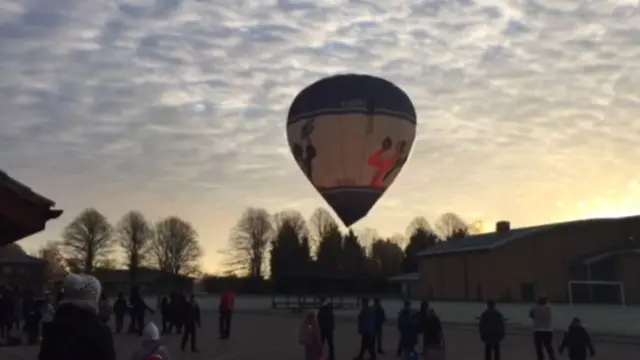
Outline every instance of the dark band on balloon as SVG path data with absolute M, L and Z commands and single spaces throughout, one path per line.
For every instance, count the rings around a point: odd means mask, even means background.
M 360 113 L 369 115 L 374 114 L 383 114 L 388 115 L 416 123 L 416 111 L 407 94 L 401 89 L 392 83 L 384 79 L 368 75 L 352 74 L 344 74 L 329 77 L 319 80 L 302 90 L 295 98 L 289 110 L 287 124 L 291 124 L 306 118 L 330 114 L 339 114 Z
M 301 121 L 322 116 L 341 115 L 357 114 L 368 115 L 383 115 L 400 119 L 416 125 L 416 119 L 407 114 L 385 109 L 376 109 L 372 112 L 364 109 L 330 109 L 320 110 L 300 114 L 295 117 L 288 119 L 287 124 L 288 125 L 294 124 Z

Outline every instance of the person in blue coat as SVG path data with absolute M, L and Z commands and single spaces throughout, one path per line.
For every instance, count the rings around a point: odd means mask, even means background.
M 421 327 L 419 315 L 411 309 L 411 305 L 410 301 L 405 301 L 404 304 L 403 309 L 399 312 L 397 320 L 397 326 L 400 336 L 399 346 L 400 351 L 404 358 L 408 360 L 417 358 L 416 346 L 417 346 L 419 335 L 421 331 Z
M 373 307 L 375 319 L 375 342 L 377 346 L 377 350 L 378 354 L 384 354 L 382 343 L 383 341 L 383 331 L 384 325 L 387 319 L 385 311 L 381 303 L 379 298 L 375 298 Z
M 362 307 L 357 319 L 358 327 L 358 331 L 361 337 L 361 345 L 359 354 L 353 360 L 362 360 L 365 351 L 369 353 L 371 360 L 376 360 L 375 343 L 375 313 L 373 308 L 369 306 L 369 302 L 367 298 L 363 298 L 361 302 Z

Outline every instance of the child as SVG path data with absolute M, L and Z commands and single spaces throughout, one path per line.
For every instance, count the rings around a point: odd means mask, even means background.
M 315 313 L 312 310 L 306 313 L 299 330 L 299 342 L 305 347 L 305 360 L 318 360 L 322 358 L 322 345 L 320 337 L 320 332 Z
M 160 334 L 158 329 L 154 323 L 150 322 L 144 327 L 143 334 L 143 339 L 141 347 L 132 355 L 132 360 L 170 360 L 168 349 L 160 342 Z
M 564 349 L 568 347 L 569 359 L 572 360 L 585 360 L 587 357 L 587 348 L 592 358 L 596 354 L 590 338 L 586 330 L 582 325 L 580 319 L 574 317 L 567 331 L 564 335 L 562 342 L 559 349 L 559 353 L 562 354 Z

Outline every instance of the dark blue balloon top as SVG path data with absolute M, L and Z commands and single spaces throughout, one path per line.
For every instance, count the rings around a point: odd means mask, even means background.
M 401 89 L 387 80 L 375 76 L 356 74 L 342 74 L 321 79 L 302 90 L 295 98 L 289 110 L 287 124 L 295 123 L 300 120 L 323 115 L 355 113 L 376 114 L 386 114 L 416 124 L 416 111 L 408 95 Z

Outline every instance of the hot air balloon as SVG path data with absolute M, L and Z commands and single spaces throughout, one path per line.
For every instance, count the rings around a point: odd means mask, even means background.
M 308 179 L 320 193 L 346 226 L 350 226 L 365 216 L 394 180 L 406 162 L 415 139 L 416 127 L 416 114 L 414 106 L 405 92 L 391 82 L 374 76 L 355 74 L 344 74 L 324 78 L 308 86 L 297 95 L 290 106 L 287 123 L 287 137 L 294 159 Z

